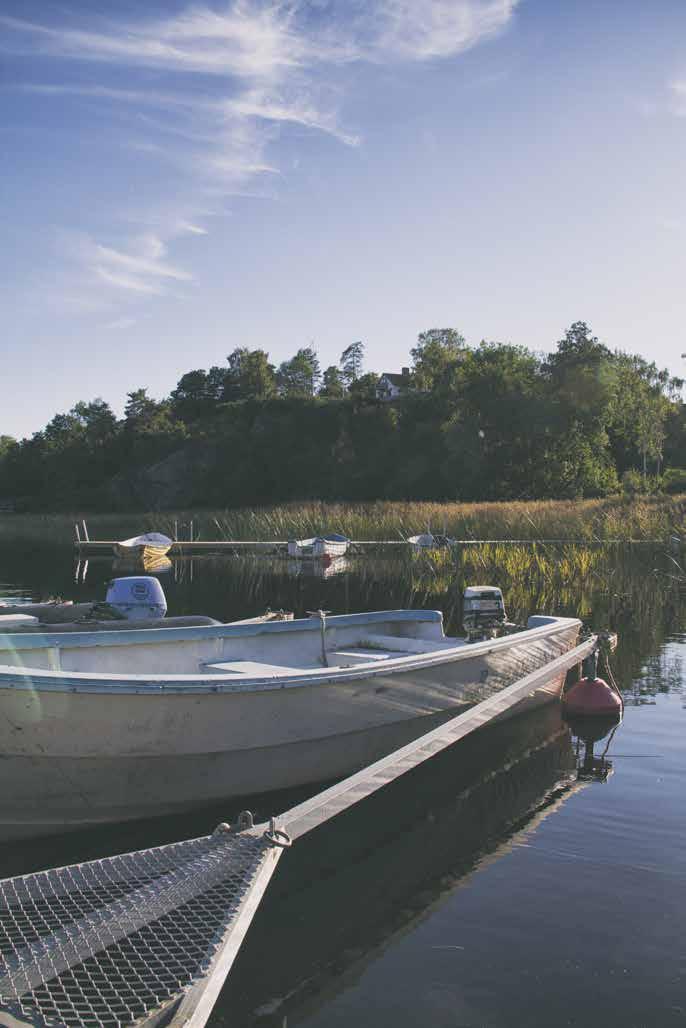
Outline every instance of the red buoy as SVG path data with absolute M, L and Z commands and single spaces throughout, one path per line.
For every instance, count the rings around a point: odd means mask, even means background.
M 567 712 L 571 714 L 589 716 L 604 716 L 621 712 L 622 704 L 620 696 L 604 680 L 597 678 L 582 678 L 563 695 L 563 703 Z

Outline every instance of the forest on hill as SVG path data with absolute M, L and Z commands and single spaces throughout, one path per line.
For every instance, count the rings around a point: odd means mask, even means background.
M 406 376 L 394 375 L 399 393 L 390 398 L 379 389 L 380 376 L 364 370 L 364 345 L 353 342 L 341 356 L 341 363 L 321 371 L 316 351 L 306 347 L 276 368 L 265 350 L 234 349 L 225 366 L 187 371 L 168 397 L 156 401 L 144 387 L 129 393 L 122 419 L 100 398 L 78 403 L 26 440 L 0 435 L 0 505 L 28 511 L 153 509 L 177 506 L 237 506 L 313 498 L 325 500 L 419 499 L 432 500 L 492 500 L 600 497 L 619 492 L 686 491 L 686 412 L 681 396 L 683 382 L 642 357 L 611 349 L 594 337 L 586 322 L 575 322 L 549 354 L 539 354 L 521 346 L 485 341 L 472 348 L 456 329 L 431 329 L 419 335 Z

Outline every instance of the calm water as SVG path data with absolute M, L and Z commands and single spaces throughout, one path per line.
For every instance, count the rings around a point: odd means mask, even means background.
M 352 1025 L 458 1028 L 570 1025 L 636 1027 L 686 1025 L 686 948 L 682 939 L 686 899 L 686 765 L 684 692 L 686 657 L 686 579 L 670 557 L 656 549 L 614 550 L 596 554 L 585 572 L 564 573 L 565 554 L 545 553 L 546 561 L 495 566 L 487 552 L 449 566 L 424 560 L 350 562 L 331 578 L 312 577 L 295 565 L 242 559 L 180 561 L 162 579 L 172 613 L 207 613 L 224 620 L 284 607 L 298 614 L 320 607 L 336 612 L 409 606 L 442 608 L 451 627 L 458 628 L 462 586 L 479 580 L 503 586 L 510 615 L 519 620 L 534 611 L 577 614 L 596 627 L 613 627 L 621 634 L 614 670 L 627 699 L 624 721 L 614 734 L 594 742 L 596 756 L 608 746 L 613 771 L 605 783 L 579 780 L 577 771 L 584 749 L 553 707 L 470 737 L 359 807 L 304 838 L 284 856 L 216 1009 L 213 1024 L 320 1028 Z M 7 847 L 0 854 L 0 873 L 7 875 L 202 833 L 235 812 L 225 807 L 183 818 Z M 75 568 L 68 548 L 0 548 L 0 596 L 39 600 L 55 594 L 75 599 L 100 598 L 113 566 L 107 561 L 89 562 L 85 583 L 74 581 Z M 263 815 L 287 808 L 299 794 L 253 799 L 250 805 Z

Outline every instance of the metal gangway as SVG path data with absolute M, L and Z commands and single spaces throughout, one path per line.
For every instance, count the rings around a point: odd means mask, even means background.
M 210 836 L 12 878 L 0 881 L 0 1027 L 5 1028 L 147 1028 L 201 1028 L 207 1021 L 281 855 L 298 838 L 357 803 L 509 709 L 554 676 L 565 673 L 598 649 L 599 639 L 593 635 L 567 653 L 522 676 L 439 727 L 271 820 L 255 826 L 249 814 L 241 815 L 236 825 L 221 824 Z

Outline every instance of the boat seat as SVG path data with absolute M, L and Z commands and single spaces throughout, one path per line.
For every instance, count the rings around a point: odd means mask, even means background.
M 392 654 L 386 652 L 382 652 L 375 648 L 356 647 L 349 650 L 328 651 L 327 655 L 329 659 L 329 666 L 335 666 L 346 667 L 391 659 Z
M 444 649 L 451 649 L 464 643 L 463 639 L 420 639 L 408 637 L 377 634 L 372 634 L 364 637 L 362 644 L 374 650 L 381 649 L 397 653 L 418 654 Z
M 233 661 L 201 663 L 200 667 L 202 671 L 207 671 L 219 673 L 232 673 L 248 675 L 256 677 L 272 677 L 301 674 L 307 668 L 298 668 L 290 666 L 283 666 L 248 660 L 231 660 Z

